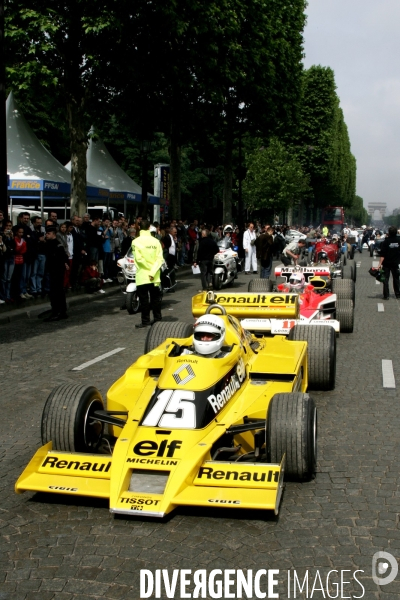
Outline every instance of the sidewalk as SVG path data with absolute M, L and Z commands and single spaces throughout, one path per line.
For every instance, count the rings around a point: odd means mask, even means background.
M 30 300 L 22 300 L 16 304 L 8 305 L 0 305 L 0 325 L 9 323 L 26 318 L 35 318 L 41 313 L 51 308 L 47 297 L 43 299 L 39 298 Z M 120 293 L 122 298 L 121 288 L 117 282 L 110 284 L 105 284 L 103 288 L 105 292 L 104 294 L 89 294 L 85 292 L 83 288 L 79 291 L 73 292 L 67 292 L 66 296 L 67 304 L 67 308 L 77 305 L 82 305 L 100 299 L 104 299 L 108 297 Z M 191 274 L 191 266 L 180 267 L 177 273 L 177 278 Z
M 0 305 L 0 325 L 27 318 L 35 318 L 41 313 L 51 308 L 48 297 L 22 301 L 12 305 Z M 84 291 L 70 292 L 66 293 L 67 307 L 69 308 L 78 304 L 84 304 L 92 301 L 119 293 L 122 295 L 120 287 L 117 283 L 104 285 L 105 294 L 89 294 Z

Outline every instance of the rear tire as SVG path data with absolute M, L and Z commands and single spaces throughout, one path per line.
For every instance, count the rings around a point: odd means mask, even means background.
M 214 290 L 220 290 L 222 287 L 222 280 L 220 275 L 215 275 L 214 273 L 213 278 L 213 286 Z
M 306 341 L 308 345 L 308 388 L 316 390 L 331 390 L 335 388 L 336 365 L 336 335 L 333 327 L 329 326 L 307 325 L 295 325 L 289 332 L 288 339 L 295 341 Z
M 135 314 L 139 311 L 140 305 L 139 297 L 138 296 L 137 291 L 133 292 L 127 292 L 126 297 L 126 307 L 129 314 Z
M 183 322 L 163 322 L 161 321 L 154 324 L 149 330 L 146 337 L 144 351 L 145 354 L 151 351 L 160 345 L 168 338 L 173 338 L 178 341 L 187 338 L 193 334 L 193 325 Z
M 286 284 L 287 282 L 287 281 L 286 277 L 279 276 L 277 277 L 276 278 L 276 286 L 280 285 L 281 284 Z
M 348 299 L 353 301 L 355 304 L 355 286 L 354 281 L 349 278 L 347 279 L 341 279 L 337 278 L 332 280 L 332 293 L 336 294 L 338 300 Z
M 352 333 L 354 326 L 354 306 L 352 300 L 342 300 L 337 300 L 336 311 L 336 318 L 340 324 L 340 333 Z
M 272 292 L 273 287 L 272 285 L 272 281 L 269 279 L 251 279 L 248 285 L 248 292 Z
M 267 413 L 266 430 L 266 449 L 268 462 L 280 464 L 284 454 L 286 455 L 285 474 L 288 478 L 300 481 L 309 480 L 315 476 L 317 455 L 317 413 L 314 400 L 307 394 L 297 392 L 295 393 L 283 393 L 275 394 L 269 404 Z
M 45 444 L 51 441 L 55 450 L 71 452 L 82 452 L 92 453 L 97 450 L 102 440 L 104 425 L 92 417 L 95 410 L 104 410 L 104 404 L 100 393 L 95 387 L 78 384 L 61 384 L 53 389 L 47 400 L 42 414 L 41 431 L 42 443 Z
M 340 262 L 342 267 L 346 265 L 347 264 L 347 260 L 346 255 L 342 253 L 340 258 Z

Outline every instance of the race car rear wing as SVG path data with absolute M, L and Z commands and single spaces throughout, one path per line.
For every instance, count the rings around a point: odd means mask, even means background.
M 304 276 L 307 283 L 311 278 L 318 277 L 330 277 L 330 270 L 328 265 L 319 265 L 314 267 L 308 266 L 301 267 L 297 266 L 290 266 L 286 267 L 282 264 L 283 265 L 278 265 L 275 269 L 275 277 L 284 277 L 288 280 L 290 276 L 293 272 L 301 272 Z
M 325 320 L 315 320 L 309 321 L 305 319 L 242 319 L 241 324 L 243 328 L 255 334 L 264 334 L 269 333 L 273 335 L 288 335 L 291 329 L 296 325 L 306 325 L 329 326 L 333 327 L 336 333 L 339 334 L 340 330 L 340 325 L 339 321 L 333 319 Z
M 228 314 L 232 315 L 239 319 L 246 318 L 261 318 L 266 319 L 270 318 L 295 319 L 299 318 L 299 297 L 297 294 L 283 293 L 234 293 L 227 290 L 219 292 L 205 292 L 195 295 L 192 299 L 192 313 L 195 318 L 204 315 L 210 304 L 217 304 L 224 307 Z

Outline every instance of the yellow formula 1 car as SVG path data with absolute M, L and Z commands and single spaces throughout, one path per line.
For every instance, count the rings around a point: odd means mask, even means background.
M 193 325 L 177 322 L 157 322 L 147 334 L 145 352 L 108 391 L 106 409 L 100 394 L 94 387 L 77 384 L 63 384 L 53 390 L 46 402 L 42 418 L 42 445 L 15 484 L 18 493 L 26 490 L 108 498 L 111 512 L 141 516 L 162 517 L 181 505 L 268 509 L 278 513 L 284 476 L 305 481 L 315 475 L 317 425 L 315 404 L 307 392 L 309 378 L 306 341 L 291 341 L 283 336 L 257 339 L 242 328 L 239 321 L 222 307 L 210 304 L 205 311 L 209 319 L 217 315 L 224 331 L 224 345 L 214 358 L 194 353 Z M 320 348 L 324 371 L 334 370 L 334 360 L 326 341 Z M 285 305 L 289 316 L 298 300 L 294 294 Z M 325 336 L 334 329 L 318 328 L 315 334 Z M 314 344 L 312 333 L 308 333 L 310 345 Z

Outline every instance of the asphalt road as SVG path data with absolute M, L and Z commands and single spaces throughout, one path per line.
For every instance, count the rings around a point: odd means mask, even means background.
M 355 258 L 360 264 L 356 289 L 356 317 L 354 334 L 342 334 L 338 341 L 336 390 L 326 393 L 313 393 L 319 413 L 318 475 L 311 483 L 287 483 L 278 517 L 262 512 L 251 512 L 229 509 L 180 509 L 164 521 L 114 517 L 108 511 L 106 502 L 83 498 L 29 493 L 15 495 L 14 483 L 40 443 L 40 420 L 44 403 L 53 386 L 67 381 L 95 384 L 103 393 L 143 351 L 145 332 L 134 328 L 140 318 L 119 310 L 122 294 L 72 308 L 68 321 L 47 324 L 35 319 L 27 319 L 0 326 L 1 438 L 0 517 L 1 539 L 0 600 L 139 599 L 139 569 L 207 569 L 278 569 L 280 598 L 287 598 L 287 570 L 302 579 L 308 569 L 310 583 L 308 597 L 316 598 L 335 597 L 334 572 L 327 587 L 326 574 L 333 569 L 346 581 L 338 597 L 398 599 L 400 595 L 400 574 L 391 584 L 378 586 L 372 579 L 371 565 L 374 552 L 385 551 L 400 559 L 400 485 L 399 468 L 400 354 L 398 340 L 400 305 L 393 295 L 388 303 L 381 300 L 382 289 L 368 273 L 372 261 L 365 252 Z M 191 321 L 190 300 L 200 283 L 190 276 L 182 278 L 176 293 L 166 296 L 163 306 L 164 319 Z M 397 388 L 383 388 L 382 360 L 392 360 Z M 116 348 L 125 349 L 80 371 L 70 370 Z M 249 278 L 241 274 L 236 288 L 246 291 Z M 318 570 L 322 583 L 314 585 Z M 296 597 L 306 597 L 305 588 Z M 384 312 L 378 312 L 378 304 L 383 304 Z

